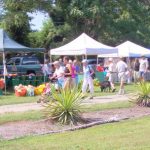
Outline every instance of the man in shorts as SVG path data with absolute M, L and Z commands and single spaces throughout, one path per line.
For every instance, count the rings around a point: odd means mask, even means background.
M 112 92 L 116 92 L 114 91 L 116 90 L 114 85 L 115 79 L 116 68 L 114 63 L 113 62 L 113 58 L 109 58 L 108 62 L 109 61 L 108 71 L 109 75 L 108 74 L 110 84 L 112 89 Z
M 126 63 L 124 62 L 124 58 L 121 57 L 119 61 L 116 66 L 116 69 L 118 73 L 118 75 L 120 82 L 120 86 L 119 93 L 117 94 L 121 95 L 125 93 L 124 88 L 124 84 L 126 80 L 126 74 L 127 68 L 128 68 Z
M 139 71 L 140 73 L 140 79 L 142 80 L 146 80 L 144 77 L 147 72 L 149 65 L 148 64 L 148 60 L 144 57 L 146 56 L 142 56 L 141 60 L 140 61 Z

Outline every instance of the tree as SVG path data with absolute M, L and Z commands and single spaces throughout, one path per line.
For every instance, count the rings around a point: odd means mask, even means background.
M 55 13 L 51 12 L 50 11 L 50 15 L 53 14 L 54 22 L 57 17 L 58 17 L 57 12 L 55 10 L 59 10 L 59 13 L 65 22 L 67 22 L 72 28 L 72 35 L 76 36 L 82 33 L 83 32 L 85 32 L 94 38 L 105 43 L 112 45 L 116 45 L 123 41 L 128 40 L 139 43 L 143 45 L 150 45 L 149 39 L 150 27 L 149 29 L 150 20 L 149 16 L 150 16 L 149 12 L 150 14 L 149 8 L 150 10 L 149 0 L 142 1 L 138 0 L 136 2 L 132 0 L 125 1 L 123 0 L 111 0 L 107 1 L 103 0 L 93 0 L 95 1 L 88 0 L 82 1 L 84 0 L 56 0 L 55 3 L 54 8 Z M 59 16 L 60 19 L 60 15 Z
M 1 0 L 0 3 L 3 7 L 3 13 L 1 26 L 9 33 L 12 38 L 20 43 L 27 45 L 29 45 L 28 40 L 28 35 L 30 31 L 31 33 L 30 23 L 29 23 L 32 18 L 29 17 L 28 12 L 32 12 L 36 10 L 40 10 L 47 9 L 47 4 L 50 4 L 50 0 L 25 0 L 21 1 L 15 0 Z
M 49 19 L 50 20 L 45 21 L 41 30 L 42 31 L 31 32 L 28 37 L 30 40 L 30 46 L 33 47 L 44 47 L 48 50 L 53 47 L 60 45 L 64 42 L 65 38 L 64 38 L 68 33 L 70 29 L 70 27 L 66 24 L 59 26 L 60 27 L 55 26 L 53 22 Z
M 7 31 L 11 34 L 13 38 L 22 43 L 26 43 L 28 37 L 31 45 L 39 45 L 48 48 L 50 44 L 52 47 L 60 45 L 70 40 L 84 32 L 97 40 L 110 45 L 115 46 L 120 43 L 124 41 L 129 40 L 140 44 L 144 46 L 150 46 L 150 0 L 137 0 L 136 2 L 133 0 L 123 1 L 125 0 L 82 0 L 25 0 L 21 1 L 15 0 L 1 0 L 5 13 L 3 17 L 3 24 Z M 33 12 L 37 10 L 43 11 L 48 13 L 51 20 L 47 25 L 44 24 L 42 31 L 35 33 L 30 29 L 29 22 L 31 18 L 26 14 L 29 12 Z M 41 42 L 39 41 L 40 37 L 43 37 L 44 41 Z M 30 32 L 30 36 L 27 36 L 29 34 Z M 36 36 L 38 37 L 36 40 Z

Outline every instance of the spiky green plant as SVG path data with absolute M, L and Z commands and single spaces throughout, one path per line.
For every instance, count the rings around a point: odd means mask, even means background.
M 46 105 L 45 112 L 47 117 L 59 122 L 63 124 L 77 124 L 77 122 L 81 121 L 81 111 L 82 95 L 81 90 L 79 90 L 76 88 L 66 90 L 60 89 L 60 93 L 56 92 L 54 88 L 52 88 L 52 98 L 56 101 L 51 101 Z
M 138 85 L 138 92 L 136 95 L 135 94 L 133 99 L 138 105 L 142 106 L 145 106 L 150 107 L 150 83 L 146 82 L 140 82 Z
M 83 84 L 83 80 L 81 80 L 78 84 L 77 88 L 78 88 L 79 91 L 81 89 Z

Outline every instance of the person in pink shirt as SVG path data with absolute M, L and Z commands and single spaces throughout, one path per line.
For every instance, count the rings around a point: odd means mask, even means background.
M 69 60 L 70 66 L 71 64 L 72 71 L 71 75 L 73 86 L 76 86 L 75 78 L 76 76 L 76 69 L 74 65 L 73 64 L 72 60 Z

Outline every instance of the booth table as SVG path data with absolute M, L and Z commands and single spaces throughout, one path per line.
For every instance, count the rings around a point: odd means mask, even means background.
M 104 81 L 106 76 L 106 72 L 100 72 L 96 71 L 95 74 L 97 79 L 101 82 L 103 82 Z M 81 82 L 83 79 L 83 74 L 79 74 L 78 77 L 79 82 Z
M 45 82 L 48 82 L 49 80 L 49 78 L 45 76 L 46 77 L 42 76 L 15 76 L 17 77 L 6 76 L 6 83 L 7 87 L 12 87 L 16 86 L 20 84 L 25 85 L 30 85 L 37 86 Z

